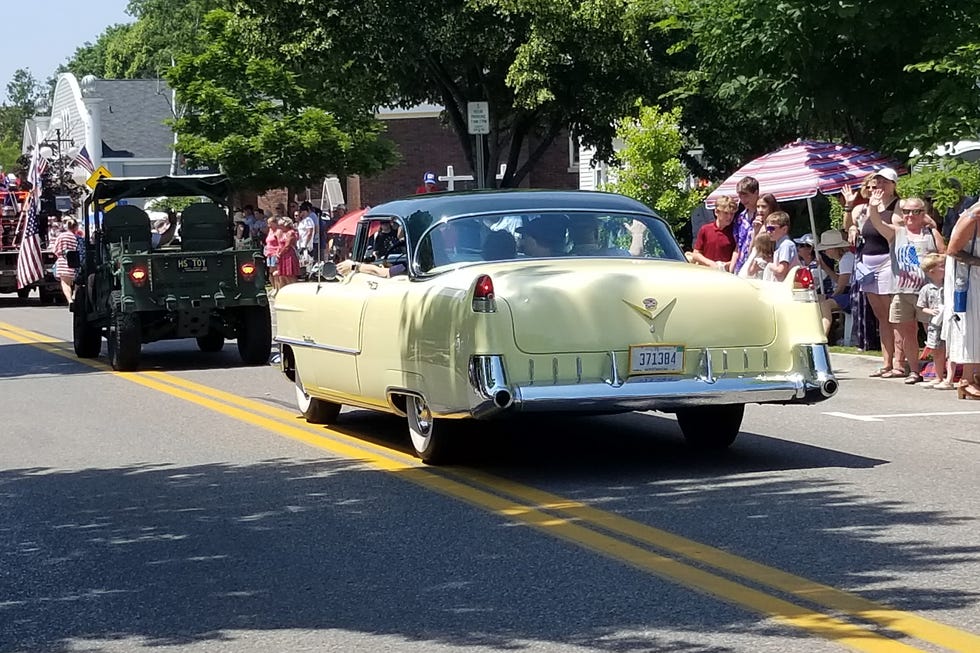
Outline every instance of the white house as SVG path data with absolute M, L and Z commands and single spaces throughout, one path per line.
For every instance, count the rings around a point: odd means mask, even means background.
M 105 80 L 87 76 L 79 82 L 72 73 L 61 73 L 58 78 L 50 106 L 50 115 L 34 117 L 26 122 L 23 135 L 22 151 L 41 143 L 55 148 L 59 147 L 67 154 L 73 156 L 84 147 L 95 168 L 103 165 L 115 176 L 150 176 L 170 173 L 175 160 L 173 153 L 174 131 L 165 121 L 174 117 L 171 108 L 172 92 L 161 80 Z

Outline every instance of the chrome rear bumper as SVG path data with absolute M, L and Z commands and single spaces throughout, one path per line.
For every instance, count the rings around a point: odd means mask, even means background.
M 695 377 L 641 377 L 622 379 L 613 365 L 608 381 L 565 384 L 517 385 L 508 383 L 503 360 L 499 355 L 472 356 L 469 368 L 470 384 L 477 398 L 470 412 L 473 417 L 486 418 L 509 412 L 559 412 L 608 413 L 647 410 L 668 410 L 701 405 L 759 403 L 788 404 L 810 404 L 825 400 L 837 393 L 838 383 L 832 371 L 826 344 L 798 345 L 794 352 L 795 368 L 793 372 L 781 374 L 768 373 L 756 376 L 714 376 L 710 352 L 702 352 L 699 374 Z

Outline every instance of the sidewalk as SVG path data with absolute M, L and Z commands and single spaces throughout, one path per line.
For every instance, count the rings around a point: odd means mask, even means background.
M 839 353 L 831 352 L 830 355 L 831 362 L 834 372 L 838 374 L 842 371 L 849 372 L 856 376 L 866 376 L 878 369 L 882 366 L 882 360 L 879 356 Z

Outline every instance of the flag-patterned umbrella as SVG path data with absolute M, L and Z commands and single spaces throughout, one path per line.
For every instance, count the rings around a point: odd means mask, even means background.
M 885 167 L 893 167 L 902 175 L 903 171 L 898 162 L 879 153 L 858 146 L 809 140 L 799 140 L 753 160 L 739 169 L 709 195 L 705 202 L 709 208 L 713 208 L 718 198 L 725 196 L 736 197 L 736 185 L 743 177 L 750 176 L 758 180 L 761 194 L 772 193 L 779 202 L 812 198 L 818 193 L 829 194 L 839 192 L 844 185 L 858 185 L 867 175 Z

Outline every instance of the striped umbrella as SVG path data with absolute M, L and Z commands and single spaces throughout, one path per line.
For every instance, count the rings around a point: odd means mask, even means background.
M 712 209 L 720 196 L 736 197 L 736 185 L 743 177 L 750 176 L 758 180 L 761 194 L 772 193 L 779 202 L 813 198 L 817 193 L 830 194 L 838 192 L 845 185 L 857 185 L 869 174 L 885 167 L 893 167 L 902 175 L 903 171 L 898 162 L 881 154 L 862 147 L 810 140 L 798 140 L 748 163 L 738 170 L 708 196 L 704 203 Z

